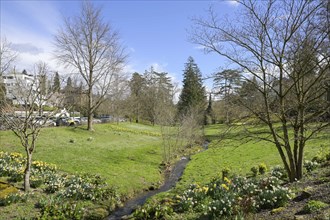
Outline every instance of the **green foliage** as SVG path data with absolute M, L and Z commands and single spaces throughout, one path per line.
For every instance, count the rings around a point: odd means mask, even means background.
M 60 79 L 58 71 L 57 73 L 56 71 L 53 81 L 52 91 L 55 92 L 59 92 L 61 88 L 60 83 Z
M 226 167 L 222 169 L 222 177 L 223 179 L 227 177 L 229 177 L 230 169 L 227 167 Z
M 284 168 L 278 165 L 274 167 L 271 170 L 271 176 L 273 176 L 279 179 L 284 180 L 287 178 L 287 173 Z
M 10 193 L 2 197 L 1 195 L 0 198 L 0 206 L 6 206 L 19 202 L 25 202 L 27 199 L 27 194 L 19 193 L 20 192 L 16 193 Z M 3 193 L 2 191 L 1 193 Z
M 326 154 L 326 160 L 329 161 L 330 161 L 330 152 Z
M 258 167 L 257 166 L 253 166 L 252 168 L 251 166 L 251 170 L 252 174 L 254 177 L 258 175 Z
M 44 191 L 47 193 L 53 193 L 57 192 L 64 187 L 64 177 L 61 175 L 56 173 L 50 172 L 45 175 L 45 186 Z
M 279 179 L 275 177 L 271 177 L 263 179 L 259 182 L 259 186 L 260 192 L 257 198 L 259 208 L 262 209 L 269 209 L 281 207 L 285 205 L 290 198 L 290 194 L 291 192 L 286 187 L 282 187 Z
M 181 116 L 186 115 L 191 109 L 195 109 L 195 108 L 199 109 L 204 110 L 205 104 L 206 104 L 205 89 L 203 86 L 201 73 L 197 65 L 192 57 L 189 57 L 187 63 L 185 64 L 185 68 L 183 76 L 183 86 L 182 91 L 179 98 L 178 107 L 178 114 Z
M 264 163 L 260 163 L 258 166 L 258 168 L 259 174 L 263 175 L 264 174 L 267 172 L 267 165 Z
M 173 214 L 173 210 L 171 206 L 165 203 L 161 204 L 147 204 L 135 210 L 134 215 L 133 213 L 134 219 L 140 220 L 138 219 L 153 219 L 157 220 L 162 219 L 167 219 L 166 217 Z
M 288 188 L 281 186 L 282 181 L 275 177 L 266 177 L 259 180 L 252 178 L 248 179 L 244 177 L 237 176 L 230 179 L 226 177 L 224 178 L 217 176 L 212 179 L 207 185 L 201 185 L 197 183 L 190 185 L 187 189 L 171 198 L 163 199 L 169 202 L 174 211 L 178 213 L 189 213 L 194 212 L 204 216 L 209 219 L 228 218 L 257 211 L 263 209 L 277 208 L 286 204 L 290 198 L 291 194 L 290 190 Z M 152 204 L 148 203 L 139 209 L 135 216 L 140 216 L 136 219 L 145 219 L 152 218 L 154 210 L 161 204 L 158 203 Z
M 65 188 L 61 190 L 58 195 L 64 197 L 69 198 L 73 198 L 76 200 L 92 200 L 92 201 L 105 199 L 109 199 L 119 197 L 117 194 L 115 189 L 108 187 L 107 183 L 100 176 L 96 175 L 85 174 L 80 176 L 76 175 L 66 177 L 63 182 Z
M 308 213 L 314 213 L 320 210 L 321 209 L 322 209 L 329 206 L 329 205 L 323 202 L 314 200 L 310 200 L 303 208 L 303 212 Z
M 33 188 L 39 188 L 43 183 L 44 182 L 43 179 L 42 179 L 39 177 L 32 176 L 31 178 L 30 176 L 30 186 Z
M 321 144 L 320 149 L 317 153 L 312 159 L 313 162 L 316 162 L 320 164 L 326 161 L 326 160 L 330 160 L 330 147 L 326 147 L 326 145 L 322 145 Z
M 38 206 L 39 209 L 41 214 L 39 219 L 41 220 L 54 219 L 66 219 L 79 220 L 83 218 L 84 210 L 83 212 L 83 207 L 78 203 L 71 201 L 65 201 L 65 202 L 59 197 L 49 197 L 51 198 L 41 200 L 39 201 Z
M 314 161 L 305 160 L 307 161 L 304 161 L 304 166 L 307 172 L 310 173 L 318 167 L 320 165 L 316 162 L 312 162 Z

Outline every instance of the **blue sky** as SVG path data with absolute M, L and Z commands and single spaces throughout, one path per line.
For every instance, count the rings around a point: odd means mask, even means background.
M 191 18 L 195 16 L 206 16 L 206 11 L 212 3 L 221 15 L 231 15 L 237 8 L 237 4 L 233 1 L 137 1 L 92 1 L 98 6 L 102 7 L 104 19 L 117 29 L 130 56 L 125 71 L 129 73 L 136 72 L 142 73 L 153 66 L 156 71 L 164 71 L 169 73 L 175 81 L 181 82 L 184 64 L 189 56 L 193 56 L 204 77 L 214 73 L 218 67 L 226 67 L 226 61 L 217 54 L 205 54 L 198 46 L 189 42 L 187 30 L 191 28 Z M 33 64 L 40 60 L 47 62 L 52 69 L 66 74 L 66 70 L 57 64 L 52 55 L 53 48 L 52 43 L 54 35 L 62 24 L 63 17 L 72 16 L 78 13 L 81 2 L 60 0 L 47 1 L 11 0 L 1 0 L 1 38 L 5 37 L 12 43 L 15 50 L 19 51 L 20 55 L 16 65 L 16 69 L 31 69 Z

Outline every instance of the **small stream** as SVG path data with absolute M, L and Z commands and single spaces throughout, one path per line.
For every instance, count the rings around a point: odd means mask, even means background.
M 174 187 L 181 177 L 186 166 L 189 161 L 189 158 L 183 157 L 182 156 L 181 160 L 176 163 L 173 168 L 169 175 L 165 180 L 165 182 L 159 189 L 151 191 L 146 192 L 133 199 L 128 201 L 123 207 L 119 208 L 112 213 L 108 218 L 107 216 L 107 220 L 112 220 L 127 219 L 130 214 L 139 206 L 141 206 L 145 203 L 148 198 L 159 193 L 167 191 L 173 187 Z

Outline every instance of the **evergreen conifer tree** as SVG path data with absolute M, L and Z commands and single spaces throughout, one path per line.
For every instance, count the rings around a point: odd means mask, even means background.
M 53 92 L 59 92 L 60 90 L 60 80 L 58 72 L 56 72 L 54 77 L 53 88 Z
M 205 89 L 202 83 L 202 78 L 201 73 L 197 65 L 192 57 L 189 57 L 187 63 L 185 64 L 185 68 L 183 76 L 183 88 L 179 98 L 178 107 L 178 115 L 181 116 L 185 115 L 190 112 L 189 111 L 193 109 L 197 109 L 200 112 L 204 111 L 206 102 Z

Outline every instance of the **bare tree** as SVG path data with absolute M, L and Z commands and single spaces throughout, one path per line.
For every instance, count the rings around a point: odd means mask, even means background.
M 1 76 L 7 71 L 8 71 L 11 66 L 16 59 L 18 55 L 18 54 L 12 51 L 10 42 L 8 42 L 6 38 L 5 38 L 1 40 L 0 47 L 0 76 Z
M 0 44 L 0 105 L 5 101 L 6 95 L 6 91 L 5 86 L 3 83 L 3 77 L 2 79 L 3 74 L 9 70 L 13 63 L 16 59 L 18 55 L 18 54 L 12 51 L 11 48 L 11 44 L 5 39 L 7 38 L 2 38 Z
M 241 102 L 255 117 L 268 126 L 268 136 L 250 133 L 256 137 L 273 143 L 276 147 L 291 180 L 302 179 L 303 173 L 302 166 L 306 142 L 323 129 L 329 126 L 329 120 L 320 120 L 324 115 L 329 114 L 329 102 L 323 98 L 327 90 L 324 83 L 329 80 L 329 34 L 329 25 L 328 21 L 329 15 L 325 1 L 299 1 L 285 0 L 281 1 L 271 0 L 263 1 L 243 0 L 238 2 L 240 10 L 236 18 L 231 20 L 218 17 L 213 8 L 210 9 L 208 19 L 199 18 L 194 20 L 195 27 L 191 33 L 191 41 L 204 47 L 206 52 L 214 52 L 229 59 L 233 64 L 239 67 L 246 77 L 245 81 L 252 83 L 261 95 L 263 105 L 258 108 L 253 108 L 245 102 Z
M 91 2 L 84 1 L 81 6 L 80 15 L 72 18 L 66 18 L 64 21 L 64 27 L 60 29 L 55 37 L 55 44 L 56 48 L 55 53 L 56 58 L 62 63 L 75 69 L 85 83 L 87 92 L 88 102 L 87 110 L 88 118 L 88 130 L 92 130 L 92 120 L 93 114 L 99 106 L 105 99 L 113 83 L 113 76 L 121 71 L 125 63 L 126 55 L 120 41 L 118 33 L 107 23 L 103 21 L 100 8 L 93 6 Z
M 2 106 L 0 108 L 0 119 L 5 123 L 6 127 L 13 131 L 13 132 L 19 139 L 26 153 L 26 163 L 24 173 L 24 190 L 29 192 L 30 186 L 30 176 L 32 160 L 32 157 L 36 147 L 37 140 L 40 134 L 41 128 L 50 124 L 47 123 L 53 123 L 49 119 L 57 113 L 57 109 L 53 102 L 54 100 L 58 105 L 58 100 L 53 97 L 54 93 L 46 92 L 43 77 L 49 76 L 49 72 L 46 63 L 38 63 L 35 67 L 35 71 L 32 77 L 30 75 L 30 80 L 26 80 L 26 76 L 20 77 L 14 72 L 16 85 L 11 94 L 12 94 L 16 101 L 15 107 L 11 102 L 7 102 Z M 53 107 L 53 112 L 43 112 L 43 108 L 46 104 Z

